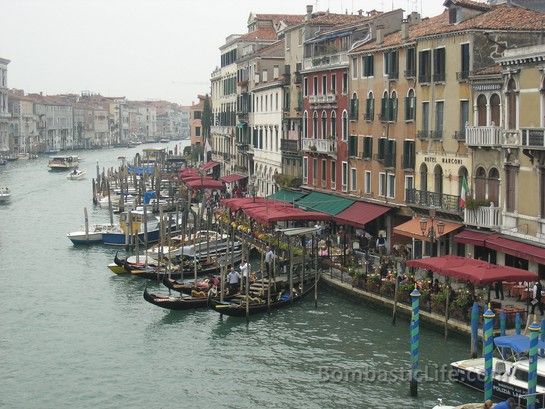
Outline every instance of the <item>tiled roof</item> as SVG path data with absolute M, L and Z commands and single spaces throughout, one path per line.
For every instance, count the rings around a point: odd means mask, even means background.
M 260 56 L 263 57 L 283 57 L 285 48 L 284 47 L 284 41 L 281 40 L 262 48 L 256 51 L 255 54 Z
M 447 0 L 444 2 L 444 6 L 448 7 L 448 5 L 452 4 L 466 8 L 482 11 L 486 11 L 490 9 L 490 5 L 485 3 L 471 0 Z
M 319 12 L 313 14 L 311 19 L 308 22 L 308 24 L 315 25 L 329 25 L 350 24 L 358 22 L 363 21 L 364 17 L 357 15 L 349 14 L 351 15 L 343 14 L 338 14 L 326 12 Z
M 409 27 L 407 40 L 402 40 L 399 31 L 385 37 L 383 43 L 378 46 L 375 41 L 362 45 L 352 52 L 358 52 L 367 51 L 400 45 L 423 37 L 441 34 L 460 32 L 471 30 L 527 31 L 538 31 L 542 30 L 542 21 L 545 17 L 545 13 L 518 7 L 513 7 L 508 5 L 502 4 L 503 5 L 491 6 L 489 11 L 486 12 L 457 24 L 450 24 L 449 19 L 448 10 L 446 10 L 440 15 L 429 18 L 423 19 L 419 24 Z
M 271 27 L 262 27 L 243 35 L 239 37 L 236 41 L 242 41 L 263 40 L 273 40 L 277 39 L 277 34 L 275 30 Z
M 263 20 L 282 21 L 289 25 L 298 24 L 304 21 L 305 17 L 304 15 L 300 15 L 278 14 L 256 14 L 255 16 L 256 20 Z

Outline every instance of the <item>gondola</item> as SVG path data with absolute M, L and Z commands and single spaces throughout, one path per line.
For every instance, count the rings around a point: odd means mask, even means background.
M 246 317 L 246 304 L 244 300 L 238 303 L 226 301 L 222 302 L 216 299 L 210 299 L 210 307 L 216 312 L 230 316 L 242 317 Z M 271 299 L 270 311 L 290 306 L 293 302 L 297 302 L 301 300 L 310 293 L 314 291 L 314 281 L 304 288 L 304 293 L 295 296 L 292 300 L 275 300 Z M 257 302 L 252 299 L 249 305 L 249 315 L 253 315 L 267 312 L 269 309 L 266 298 Z
M 208 297 L 203 291 L 204 296 L 186 296 L 176 297 L 165 295 L 149 293 L 146 287 L 143 294 L 143 298 L 150 303 L 165 309 L 176 310 L 183 310 L 207 307 L 213 299 Z M 227 296 L 223 299 L 231 299 L 235 296 Z
M 193 281 L 184 283 L 180 283 L 173 278 L 168 276 L 164 274 L 162 282 L 165 286 L 171 290 L 179 292 L 185 294 L 191 294 L 192 290 L 197 290 L 202 289 L 198 286 L 196 289 Z M 198 282 L 203 282 L 203 280 L 198 280 Z M 215 277 L 219 278 L 218 276 Z

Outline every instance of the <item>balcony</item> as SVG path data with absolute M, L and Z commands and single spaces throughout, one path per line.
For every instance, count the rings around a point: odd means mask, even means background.
M 493 207 L 481 206 L 474 209 L 464 209 L 464 223 L 468 225 L 492 229 L 500 227 L 502 224 L 502 213 L 500 207 Z
M 517 130 L 503 130 L 501 138 L 501 144 L 505 147 L 519 148 L 521 144 L 521 131 Z
M 466 131 L 464 130 L 460 130 L 462 131 L 455 131 L 453 138 L 454 139 L 460 142 L 465 142 L 466 140 Z
M 430 131 L 429 138 L 435 140 L 439 140 L 443 138 L 443 130 L 433 130 L 435 131 Z
M 489 147 L 496 147 L 501 145 L 502 136 L 502 132 L 500 127 L 492 126 L 466 126 L 466 143 L 468 146 Z
M 325 95 L 313 95 L 308 97 L 309 99 L 309 103 L 312 104 L 331 104 L 336 103 L 336 95 L 334 94 L 329 94 Z
M 461 210 L 459 202 L 459 196 L 445 194 L 414 189 L 406 189 L 406 204 L 416 207 L 430 209 L 434 209 L 449 213 L 461 214 Z
M 534 149 L 545 150 L 545 128 L 522 128 L 521 131 L 522 136 L 521 141 L 522 147 L 529 149 Z
M 462 71 L 456 73 L 457 81 L 460 82 L 467 82 L 468 79 L 470 75 L 470 71 Z
M 407 69 L 409 70 L 405 70 L 404 73 L 405 78 L 409 79 L 413 79 L 416 78 L 416 70 L 414 69 Z
M 331 69 L 329 68 L 348 66 L 348 57 L 346 53 L 340 53 L 338 54 L 328 55 L 313 57 L 304 58 L 303 63 L 303 70 L 322 69 Z
M 443 72 L 441 73 L 434 73 L 433 76 L 433 81 L 436 82 L 441 82 L 439 83 L 445 82 L 445 73 Z
M 331 155 L 336 155 L 337 147 L 337 141 L 332 139 L 322 139 L 306 138 L 302 138 L 302 151 L 309 151 L 314 152 Z
M 399 73 L 397 72 L 392 71 L 387 74 L 389 82 L 390 81 L 397 81 L 399 77 Z
M 427 130 L 421 130 L 417 131 L 417 138 L 423 140 L 429 139 L 430 137 L 431 131 Z
M 282 152 L 297 152 L 300 150 L 299 147 L 299 141 L 295 139 L 281 139 L 281 148 L 280 148 Z

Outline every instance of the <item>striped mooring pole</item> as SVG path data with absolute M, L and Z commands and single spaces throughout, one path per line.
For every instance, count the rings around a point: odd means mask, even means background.
M 478 303 L 474 301 L 471 311 L 471 357 L 476 359 L 478 352 L 478 336 L 479 316 L 480 308 Z
M 535 322 L 529 327 L 530 335 L 529 364 L 528 379 L 528 386 L 527 409 L 536 409 L 536 397 L 537 373 L 538 351 L 538 340 L 541 329 L 540 325 Z
M 489 305 L 487 310 L 483 313 L 484 321 L 484 326 L 483 331 L 484 337 L 483 341 L 484 345 L 483 350 L 484 354 L 485 368 L 484 393 L 484 401 L 490 400 L 492 399 L 493 385 L 492 365 L 493 351 L 493 327 L 495 315 L 493 311 L 491 310 Z
M 515 316 L 515 331 L 516 335 L 521 335 L 522 320 L 521 317 L 520 313 L 517 312 Z
M 505 336 L 506 334 L 506 315 L 504 310 L 502 309 L 500 312 L 500 334 L 501 336 Z
M 411 338 L 410 337 L 411 349 L 411 366 L 410 389 L 410 395 L 416 398 L 418 387 L 418 378 L 419 356 L 419 321 L 420 297 L 421 295 L 415 285 L 415 289 L 411 292 L 412 306 L 412 314 L 410 326 Z
M 545 319 L 542 319 L 541 322 L 541 328 L 540 337 L 540 341 L 545 342 Z M 541 350 L 540 353 L 542 356 L 545 352 L 544 350 Z

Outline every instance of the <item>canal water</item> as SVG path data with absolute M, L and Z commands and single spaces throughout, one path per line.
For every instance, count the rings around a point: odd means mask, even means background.
M 253 318 L 248 328 L 244 320 L 225 318 L 210 310 L 169 312 L 144 302 L 142 293 L 146 285 L 159 290 L 159 285 L 140 279 L 113 275 L 106 267 L 116 250 L 99 246 L 75 249 L 65 235 L 83 224 L 83 206 L 89 207 L 91 222 L 106 222 L 107 211 L 91 206 L 91 180 L 97 161 L 105 167 L 117 165 L 119 155 L 132 156 L 143 147 L 79 152 L 84 159 L 81 168 L 88 169 L 88 180 L 68 181 L 63 173 L 52 173 L 47 170 L 47 158 L 9 163 L 0 169 L 0 187 L 9 186 L 13 193 L 11 203 L 0 207 L 0 368 L 0 408 L 170 408 L 193 407 L 246 408 L 262 407 L 281 408 L 432 408 L 439 396 L 450 404 L 481 400 L 481 395 L 443 378 L 421 384 L 417 400 L 408 396 L 409 383 L 395 377 L 409 366 L 408 322 L 400 319 L 393 327 L 388 313 L 352 302 L 326 289 L 320 289 L 318 310 L 310 299 L 293 308 Z M 469 341 L 453 337 L 445 342 L 441 333 L 424 328 L 421 335 L 422 366 L 438 367 L 468 356 Z

